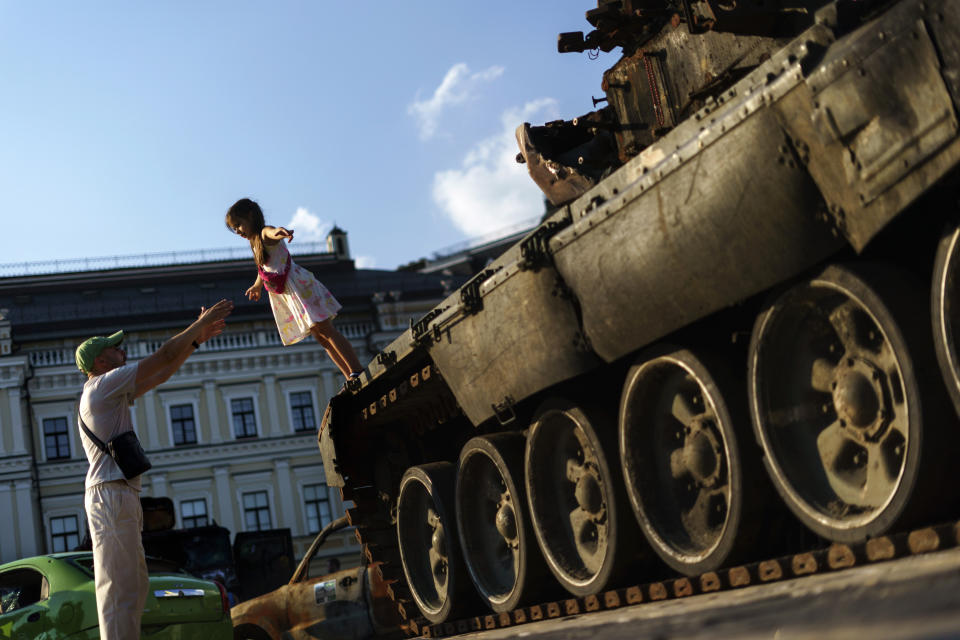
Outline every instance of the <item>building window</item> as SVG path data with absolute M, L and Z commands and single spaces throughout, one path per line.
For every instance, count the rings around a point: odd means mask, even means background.
M 181 520 L 183 528 L 206 526 L 208 522 L 206 503 L 205 499 L 197 499 L 181 501 Z
M 308 533 L 317 533 L 325 526 L 331 522 L 331 509 L 326 484 L 316 484 L 304 486 L 304 495 Z
M 290 394 L 290 401 L 294 432 L 317 430 L 312 396 L 308 390 L 303 392 L 294 392 Z
M 43 419 L 43 426 L 46 460 L 53 460 L 70 458 L 70 449 L 67 425 L 67 418 L 63 417 Z
M 196 429 L 193 406 L 190 404 L 172 405 L 169 410 L 174 442 L 175 445 L 197 444 L 197 440 Z
M 76 548 L 79 544 L 79 539 L 78 518 L 72 515 L 71 516 L 57 517 L 51 518 L 50 523 L 52 550 L 53 553 L 69 551 Z
M 258 491 L 243 494 L 243 501 L 245 528 L 246 531 L 257 531 L 266 530 L 272 528 L 268 502 L 268 496 L 266 491 Z
M 242 438 L 257 437 L 256 424 L 253 401 L 252 398 L 238 398 L 231 400 L 231 410 L 234 433 L 236 438 Z

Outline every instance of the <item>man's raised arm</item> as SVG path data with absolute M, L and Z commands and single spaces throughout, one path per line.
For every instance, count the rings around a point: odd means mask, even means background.
M 184 330 L 163 343 L 159 349 L 139 362 L 135 383 L 135 397 L 139 397 L 171 377 L 194 350 L 193 343 L 201 344 L 212 337 L 222 332 L 225 326 L 225 319 L 233 310 L 233 302 L 225 299 L 209 308 L 204 308 L 197 320 Z

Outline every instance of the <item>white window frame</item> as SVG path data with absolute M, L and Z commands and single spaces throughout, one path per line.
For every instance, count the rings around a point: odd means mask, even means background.
M 57 415 L 46 416 L 40 420 L 40 427 L 41 445 L 43 452 L 43 457 L 44 461 L 53 462 L 64 462 L 74 459 L 74 450 L 71 423 L 69 416 Z M 46 436 L 45 423 L 49 420 L 65 419 L 66 433 L 65 431 L 68 453 L 67 457 L 49 458 L 46 443 Z
M 197 388 L 187 390 L 165 391 L 157 394 L 163 407 L 166 433 L 166 439 L 169 448 L 181 448 L 205 444 L 202 437 L 201 420 L 199 408 L 199 399 L 201 391 Z M 192 405 L 196 435 L 196 443 L 179 445 L 175 444 L 171 413 L 171 407 L 179 405 Z
M 273 512 L 273 502 L 271 498 L 271 492 L 263 487 L 258 488 L 251 488 L 245 491 L 241 492 L 240 499 L 240 511 L 243 521 L 243 531 L 266 531 L 260 528 L 254 530 L 248 529 L 248 523 L 246 519 L 247 509 L 244 498 L 248 495 L 256 495 L 261 494 L 266 495 L 267 504 L 266 508 L 269 520 L 267 531 L 278 527 Z M 259 511 L 262 507 L 255 507 Z
M 79 542 L 83 541 L 87 534 L 87 520 L 85 512 L 82 507 L 83 497 L 81 493 L 80 495 L 67 495 L 51 497 L 44 500 L 44 512 L 42 516 L 44 518 L 47 550 L 53 550 L 52 519 L 75 515 L 77 519 Z
M 197 403 L 189 402 L 183 403 L 171 403 L 166 409 L 171 445 L 173 447 L 182 447 L 193 446 L 201 444 L 199 424 L 198 421 L 198 408 Z M 178 443 L 176 440 L 176 433 L 173 427 L 173 423 L 172 408 L 191 407 L 191 418 L 193 422 L 194 436 L 194 441 L 191 442 L 185 441 Z
M 42 461 L 46 462 L 61 463 L 77 460 L 78 453 L 85 456 L 79 437 L 79 424 L 77 416 L 77 405 L 71 402 L 56 402 L 52 403 L 39 403 L 33 404 L 33 410 L 39 434 L 39 443 L 42 454 Z M 45 436 L 43 424 L 43 420 L 66 417 L 67 427 L 67 436 L 70 453 L 69 457 L 65 458 L 48 459 L 45 442 Z
M 225 414 L 228 419 L 228 427 L 230 435 L 230 439 L 234 441 L 251 439 L 263 437 L 261 413 L 259 409 L 259 398 L 260 392 L 259 385 L 243 385 L 245 386 L 222 387 L 222 396 L 225 407 Z M 238 438 L 233 428 L 233 424 L 232 399 L 252 398 L 256 435 L 242 438 Z
M 214 524 L 214 515 L 217 505 L 214 498 L 213 487 L 213 480 L 208 478 L 191 480 L 183 480 L 171 482 L 169 486 L 169 495 L 175 506 L 175 516 L 178 527 L 183 528 L 179 507 L 181 501 L 201 499 L 205 500 L 208 510 L 208 518 L 210 524 Z
M 180 528 L 187 528 L 186 524 L 183 520 L 183 516 L 182 507 L 184 502 L 191 502 L 202 501 L 205 506 L 205 516 L 207 521 L 206 525 L 198 525 L 201 526 L 205 526 L 213 524 L 212 511 L 212 506 L 207 498 L 203 496 L 199 496 L 195 497 L 177 497 L 177 511 L 176 518 Z
M 235 486 L 235 498 L 239 513 L 240 522 L 236 530 L 247 531 L 243 498 L 243 494 L 258 491 L 266 491 L 268 495 L 268 505 L 271 521 L 271 528 L 279 528 L 276 509 L 275 475 L 271 470 L 245 474 L 234 474 L 233 478 Z
M 66 513 L 59 515 L 47 514 L 47 520 L 48 542 L 50 551 L 55 553 L 53 543 L 54 535 L 52 523 L 56 520 L 73 517 L 76 521 L 77 528 L 76 532 L 77 538 L 77 547 L 83 540 L 85 534 L 81 516 L 74 513 Z M 58 552 L 66 552 L 74 549 L 68 546 Z
M 284 386 L 283 390 L 285 401 L 289 428 L 291 433 L 298 435 L 315 434 L 317 429 L 319 429 L 322 416 L 318 409 L 317 395 L 315 389 L 315 385 Z M 315 427 L 313 431 L 301 430 L 303 431 L 296 431 L 293 418 L 292 395 L 295 393 L 303 393 L 305 392 L 309 393 L 313 404 Z
M 304 482 L 300 484 L 299 489 L 301 509 L 303 520 L 303 525 L 302 529 L 304 535 L 316 535 L 328 523 L 320 522 L 320 529 L 313 531 L 309 531 L 309 519 L 305 491 L 308 486 L 322 485 L 325 489 L 326 497 L 326 501 L 330 510 L 330 521 L 336 520 L 339 516 L 337 513 L 337 506 L 329 486 L 322 480 L 310 482 Z
M 307 485 L 327 484 L 322 466 L 306 468 L 300 466 L 294 470 L 296 477 L 297 494 L 299 502 L 299 520 L 297 524 L 301 535 L 312 535 L 308 530 L 308 521 L 306 507 L 305 489 Z M 331 510 L 331 519 L 335 520 L 345 514 L 344 508 L 340 496 L 340 492 L 327 485 L 327 495 Z

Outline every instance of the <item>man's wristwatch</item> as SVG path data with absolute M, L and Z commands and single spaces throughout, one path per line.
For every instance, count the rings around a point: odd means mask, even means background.
M 194 348 L 194 349 L 198 349 L 200 345 L 198 343 L 196 340 L 193 340 L 192 343 L 191 343 Z

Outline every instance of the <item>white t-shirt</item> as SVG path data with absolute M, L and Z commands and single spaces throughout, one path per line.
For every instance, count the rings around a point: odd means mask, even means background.
M 79 405 L 80 415 L 89 430 L 105 444 L 123 432 L 133 430 L 130 409 L 134 401 L 136 373 L 138 364 L 132 363 L 112 370 L 96 377 L 88 379 L 84 386 Z M 90 466 L 85 481 L 85 489 L 105 482 L 125 479 L 122 472 L 108 453 L 102 452 L 92 440 L 88 438 L 77 422 L 83 446 Z M 141 477 L 137 477 L 125 481 L 132 487 L 139 491 L 141 487 Z

